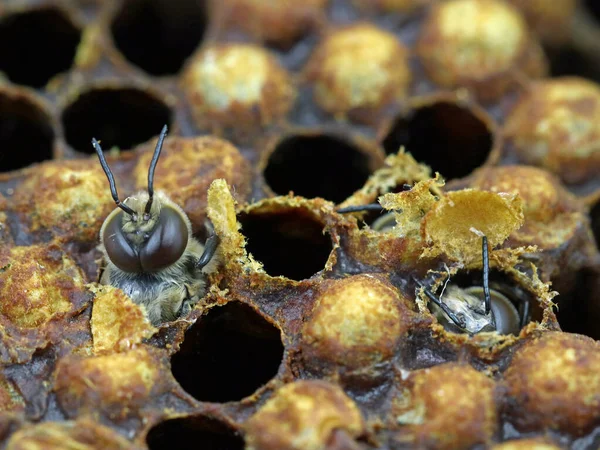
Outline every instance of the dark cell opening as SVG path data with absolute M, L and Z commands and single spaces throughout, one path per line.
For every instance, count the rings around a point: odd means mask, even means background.
M 448 180 L 466 176 L 485 162 L 492 148 L 493 137 L 485 123 L 478 118 L 468 109 L 449 102 L 440 102 L 416 110 L 408 117 L 402 117 L 397 120 L 389 133 L 385 138 L 383 144 L 387 154 L 397 153 L 401 145 L 419 161 L 430 166 L 434 172 L 439 172 Z
M 501 272 L 490 270 L 489 275 L 489 283 L 492 305 L 492 311 L 496 318 L 497 331 L 503 334 L 517 334 L 520 329 L 532 321 L 541 321 L 543 317 L 543 310 L 532 294 Z M 483 273 L 480 269 L 455 273 L 447 284 L 441 300 L 447 305 L 452 303 L 450 297 L 455 295 L 452 288 L 457 287 L 468 290 L 467 292 L 481 299 L 481 305 L 484 305 L 483 282 Z M 447 323 L 443 323 L 445 328 L 453 332 L 461 332 L 446 315 L 441 315 Z M 428 305 L 432 313 L 437 309 L 430 299 Z M 435 295 L 439 298 L 441 288 Z
M 242 232 L 247 238 L 247 250 L 258 260 L 262 262 L 267 273 L 272 276 L 283 276 L 295 280 L 300 280 L 308 278 L 323 269 L 332 250 L 332 244 L 327 234 L 323 234 L 324 225 L 316 220 L 305 210 L 301 208 L 296 208 L 277 212 L 241 214 L 238 219 L 242 226 Z
M 244 439 L 232 429 L 221 422 L 217 420 L 205 417 L 189 417 L 168 420 L 158 424 L 151 429 L 145 439 L 150 450 L 169 450 L 173 449 L 184 450 L 194 450 L 198 449 L 211 450 L 244 450 Z
M 294 194 L 309 198 L 320 197 L 338 203 L 343 201 L 364 185 L 370 175 L 369 158 L 350 143 L 338 137 L 323 135 L 315 136 L 292 136 L 282 140 L 271 155 L 264 173 L 266 182 L 276 194 L 286 195 L 292 190 Z
M 599 23 L 600 21 L 600 5 L 597 0 L 584 0 L 584 3 L 587 9 L 594 17 Z
M 224 306 L 212 308 L 207 315 L 200 318 L 186 333 L 180 349 L 172 358 L 171 364 L 174 377 L 189 394 L 200 401 L 217 402 L 237 401 L 250 395 L 276 375 L 283 356 L 283 347 L 279 330 L 256 313 L 252 308 L 238 302 L 231 302 Z
M 34 104 L 22 97 L 10 96 L 0 92 L 0 172 L 6 172 L 23 168 L 31 164 L 52 159 L 52 153 L 54 134 L 49 117 Z
M 591 225 L 593 234 L 595 238 L 598 249 L 600 249 L 600 201 L 598 201 L 592 208 L 590 213 L 591 217 Z
M 92 154 L 94 150 L 90 141 L 94 137 L 100 141 L 105 152 L 114 146 L 118 146 L 121 150 L 128 150 L 158 135 L 165 124 L 171 124 L 171 111 L 167 106 L 155 97 L 142 91 L 130 88 L 120 89 L 106 89 L 95 89 L 83 94 L 64 111 L 62 118 L 67 143 L 77 151 Z
M 569 283 L 569 287 L 556 287 L 556 283 L 553 283 L 553 287 L 560 293 L 553 301 L 557 302 L 558 307 L 556 311 L 556 315 L 561 328 L 565 332 L 575 333 L 589 336 L 597 340 L 600 339 L 600 302 L 600 271 L 588 270 L 580 270 Z
M 545 52 L 549 60 L 551 77 L 572 76 L 578 76 L 594 80 L 600 80 L 600 67 L 588 57 L 579 51 L 571 47 L 563 47 L 559 48 L 546 48 Z
M 53 76 L 66 71 L 71 67 L 80 39 L 80 32 L 63 12 L 54 8 L 44 8 L 4 16 L 0 21 L 0 71 L 4 72 L 12 82 L 39 88 L 44 87 Z
M 186 58 L 190 56 L 199 44 L 204 34 L 206 22 L 205 0 L 131 0 L 123 3 L 123 7 L 115 18 L 111 26 L 111 30 L 116 46 L 130 62 L 151 74 L 159 76 L 177 73 L 181 68 Z

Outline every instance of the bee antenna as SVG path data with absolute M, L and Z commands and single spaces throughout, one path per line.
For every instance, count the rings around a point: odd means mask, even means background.
M 482 248 L 483 270 L 483 285 L 485 304 L 485 311 L 486 315 L 490 313 L 491 307 L 491 297 L 489 285 L 489 260 L 488 245 L 488 241 L 486 236 L 482 236 Z
M 372 203 L 374 204 L 360 205 L 350 206 L 343 208 L 338 209 L 337 212 L 342 214 L 347 213 L 357 212 L 370 211 L 381 211 L 384 209 L 383 208 L 380 204 L 376 203 Z
M 153 201 L 154 190 L 153 187 L 153 182 L 155 169 L 162 149 L 164 139 L 165 139 L 168 129 L 167 125 L 165 124 L 162 129 L 155 149 L 153 157 L 150 164 L 148 175 L 148 191 L 149 197 L 145 207 L 145 214 L 149 214 L 150 212 Z
M 117 206 L 120 208 L 126 213 L 132 216 L 135 216 L 135 211 L 120 201 L 118 195 L 115 182 L 114 177 L 108 165 L 100 145 L 98 141 L 94 138 L 92 138 L 92 144 L 99 158 L 102 167 L 108 179 L 110 187 L 111 194 Z
M 419 287 L 423 288 L 424 292 L 430 300 L 440 308 L 441 308 L 446 315 L 458 326 L 463 329 L 464 329 L 466 325 L 463 319 L 458 318 L 450 308 L 437 297 L 417 279 L 413 277 L 413 279 Z

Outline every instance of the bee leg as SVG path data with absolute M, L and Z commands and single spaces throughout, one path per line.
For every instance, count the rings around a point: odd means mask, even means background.
M 179 317 L 184 317 L 188 315 L 191 311 L 196 302 L 193 300 L 188 287 L 187 285 L 184 286 L 186 294 L 186 295 L 181 305 L 181 307 L 178 314 Z
M 413 278 L 419 287 L 423 288 L 423 291 L 429 299 L 441 309 L 456 325 L 462 329 L 466 327 L 465 320 L 455 315 L 453 311 L 437 297 L 419 281 L 417 279 Z
M 196 268 L 201 269 L 205 267 L 213 258 L 219 244 L 219 239 L 215 232 L 211 222 L 207 220 L 207 227 L 209 234 L 204 246 L 204 250 L 202 254 L 199 258 L 196 263 Z
M 519 308 L 520 316 L 521 316 L 520 321 L 520 327 L 521 329 L 525 327 L 525 326 L 529 321 L 529 317 L 530 303 L 528 299 L 524 299 L 523 301 L 522 299 L 521 307 Z

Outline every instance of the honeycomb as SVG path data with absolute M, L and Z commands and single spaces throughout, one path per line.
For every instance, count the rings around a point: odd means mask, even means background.
M 452 0 L 177 0 L 5 0 L 0 7 L 0 449 L 354 449 L 597 449 L 600 445 L 600 189 L 600 9 L 594 1 Z M 90 139 L 100 139 L 122 199 L 146 188 L 148 169 L 160 130 L 167 123 L 169 131 L 155 175 L 155 184 L 188 214 L 194 236 L 204 243 L 209 221 L 220 241 L 206 293 L 190 312 L 169 323 L 151 324 L 144 310 L 119 289 L 98 283 L 103 267 L 98 232 L 115 205 Z M 517 315 L 516 331 L 464 333 L 436 306 L 427 293 L 450 302 L 454 292 L 480 292 L 485 271 L 482 237 L 489 255 L 489 283 L 496 303 Z M 378 203 L 383 210 L 340 213 L 339 209 Z

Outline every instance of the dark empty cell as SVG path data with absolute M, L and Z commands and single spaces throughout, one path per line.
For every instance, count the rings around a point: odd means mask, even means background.
M 275 193 L 281 195 L 286 195 L 292 190 L 294 194 L 309 198 L 320 197 L 338 203 L 343 201 L 364 185 L 370 175 L 369 158 L 348 142 L 336 137 L 323 135 L 316 136 L 293 136 L 282 140 L 271 155 L 264 173 L 265 181 Z
M 19 169 L 34 163 L 52 159 L 52 152 L 54 135 L 49 117 L 35 105 L 23 98 L 16 98 L 0 93 L 0 172 L 6 172 Z
M 599 23 L 600 21 L 600 3 L 596 0 L 584 0 L 584 3 L 588 10 L 594 17 Z
M 238 302 L 231 302 L 224 306 L 212 308 L 207 315 L 202 317 L 186 332 L 184 341 L 179 350 L 172 358 L 171 364 L 173 376 L 189 394 L 200 401 L 215 402 L 237 401 L 250 395 L 276 375 L 283 356 L 283 347 L 279 330 L 260 316 L 251 308 Z
M 598 249 L 600 249 L 600 199 L 592 208 L 590 213 L 591 217 L 591 225 L 593 234 L 595 238 Z
M 267 273 L 272 276 L 283 276 L 296 280 L 306 279 L 323 269 L 332 250 L 332 244 L 327 234 L 323 234 L 324 225 L 311 217 L 304 209 L 297 208 L 276 213 L 254 213 L 240 215 L 239 220 L 242 226 L 242 232 L 247 238 L 247 250 L 258 260 L 262 262 Z
M 4 72 L 12 82 L 35 87 L 44 87 L 53 76 L 66 71 L 70 68 L 80 39 L 80 32 L 62 11 L 52 8 L 34 10 L 5 16 L 0 21 L 0 71 Z
M 566 332 L 581 334 L 600 340 L 600 271 L 588 270 L 580 270 L 575 276 L 572 285 L 569 289 L 562 289 L 558 291 L 559 295 L 553 300 L 558 306 L 555 311 L 557 319 L 562 330 Z
M 224 424 L 214 419 L 203 417 L 188 417 L 168 420 L 158 424 L 151 429 L 147 435 L 146 440 L 149 450 L 169 450 L 173 449 L 182 450 L 195 450 L 199 449 L 208 450 L 244 450 L 244 441 L 242 437 L 233 430 Z
M 430 166 L 434 172 L 439 172 L 447 179 L 459 178 L 466 176 L 485 162 L 492 148 L 492 136 L 485 124 L 467 109 L 451 103 L 440 102 L 435 104 L 421 108 L 413 112 L 411 116 L 398 119 L 384 141 L 384 147 L 387 154 L 396 153 L 402 146 L 419 161 Z
M 103 149 L 107 151 L 112 147 L 117 146 L 122 150 L 127 150 L 158 135 L 165 124 L 171 124 L 171 111 L 166 105 L 152 95 L 136 89 L 107 89 L 95 89 L 81 95 L 72 104 L 67 107 L 62 116 L 62 120 L 67 143 L 76 150 L 86 153 L 95 153 L 90 141 L 94 137 L 101 141 Z
M 152 75 L 165 75 L 177 73 L 181 68 L 186 58 L 191 55 L 201 41 L 206 27 L 205 0 L 131 0 L 123 3 L 123 7 L 113 21 L 111 28 L 116 46 L 125 56 L 129 61 Z

